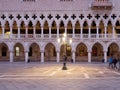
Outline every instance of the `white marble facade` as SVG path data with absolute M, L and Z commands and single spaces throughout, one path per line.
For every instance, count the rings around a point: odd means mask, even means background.
M 28 62 L 28 60 L 35 62 L 35 61 L 42 62 L 46 62 L 50 61 L 54 62 L 58 62 L 62 61 L 63 54 L 67 54 L 69 60 L 72 58 L 74 62 L 84 61 L 89 62 L 96 61 L 100 61 L 104 60 L 104 62 L 107 62 L 107 58 L 112 54 L 117 55 L 118 57 L 120 45 L 120 11 L 119 0 L 101 0 L 105 2 L 109 1 L 111 3 L 112 7 L 108 9 L 104 5 L 102 9 L 98 7 L 95 9 L 91 8 L 92 3 L 96 1 L 101 1 L 99 0 L 9 0 L 1 0 L 0 7 L 0 61 L 11 61 L 9 62 L 21 61 Z M 66 49 L 64 44 L 57 42 L 58 38 L 62 38 L 63 33 L 67 33 L 67 39 L 72 39 L 72 43 L 71 44 L 67 44 Z

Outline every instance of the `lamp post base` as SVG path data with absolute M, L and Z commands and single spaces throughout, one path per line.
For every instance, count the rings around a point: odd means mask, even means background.
M 67 70 L 66 63 L 63 63 L 63 67 L 62 70 Z

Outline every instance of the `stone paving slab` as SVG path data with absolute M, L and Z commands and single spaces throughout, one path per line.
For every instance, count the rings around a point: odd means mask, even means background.
M 120 90 L 120 72 L 106 68 L 109 66 L 106 64 L 72 64 L 68 63 L 67 66 L 68 70 L 62 70 L 62 64 L 58 64 L 54 63 L 50 64 L 42 64 L 32 63 L 28 64 L 22 63 L 0 63 L 0 90 L 63 90 L 61 89 L 66 90 Z

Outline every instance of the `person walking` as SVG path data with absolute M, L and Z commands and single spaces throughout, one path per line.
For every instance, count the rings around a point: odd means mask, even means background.
M 117 69 L 117 59 L 115 58 L 113 58 L 113 68 L 116 69 Z
M 113 68 L 113 59 L 112 54 L 108 61 L 109 63 L 109 68 Z

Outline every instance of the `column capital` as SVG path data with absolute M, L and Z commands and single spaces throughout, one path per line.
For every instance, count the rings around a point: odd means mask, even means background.
M 30 51 L 26 50 L 23 52 L 27 53 Z
M 44 50 L 40 50 L 41 53 L 44 53 Z
M 88 52 L 92 52 L 92 50 L 90 49 L 88 50 L 86 51 Z
M 9 50 L 10 53 L 14 53 L 14 51 L 13 50 Z
M 60 53 L 60 50 L 55 51 L 58 53 Z

